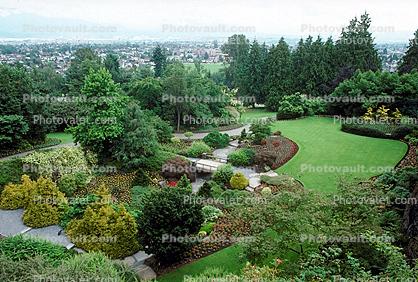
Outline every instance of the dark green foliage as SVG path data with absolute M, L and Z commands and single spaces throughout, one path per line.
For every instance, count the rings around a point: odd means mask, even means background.
M 20 235 L 18 236 L 10 237 L 0 240 L 0 254 L 14 261 L 27 260 L 36 256 L 41 256 L 50 263 L 57 265 L 61 260 L 71 258 L 74 254 L 73 252 L 66 249 L 65 247 L 51 243 L 48 241 L 39 239 L 31 238 L 26 238 Z
M 144 205 L 143 213 L 138 222 L 138 226 L 140 226 L 139 238 L 140 242 L 143 246 L 147 246 L 145 252 L 155 254 L 162 263 L 176 262 L 193 244 L 187 239 L 181 242 L 170 242 L 170 235 L 176 238 L 188 236 L 192 236 L 199 231 L 200 227 L 203 222 L 202 207 L 194 202 L 191 194 L 181 189 L 164 189 L 160 191 L 155 191 L 145 200 Z
M 24 174 L 23 169 L 23 164 L 21 160 L 22 159 L 10 159 L 12 160 L 8 160 L 0 161 L 0 192 L 4 186 L 9 183 L 18 183 L 20 180 L 22 175 Z
M 228 162 L 229 162 L 234 166 L 249 166 L 253 163 L 255 155 L 255 151 L 252 149 L 246 148 L 242 148 L 236 150 L 228 155 Z
M 354 134 L 366 136 L 379 138 L 398 139 L 402 139 L 407 135 L 412 132 L 414 127 L 410 125 L 404 125 L 384 123 L 381 124 L 377 123 L 369 123 L 361 122 L 357 123 L 343 123 L 341 129 L 342 131 Z
M 398 68 L 399 73 L 403 74 L 405 73 L 412 72 L 414 69 L 418 71 L 418 30 L 414 33 L 414 38 L 410 40 L 410 43 L 408 49 L 406 53 L 402 59 L 400 64 Z
M 264 122 L 257 122 L 252 124 L 251 124 L 250 128 L 251 134 L 253 138 L 253 143 L 256 144 L 260 144 L 262 140 L 266 139 L 268 137 L 272 135 L 270 125 Z
M 213 175 L 213 180 L 220 185 L 224 185 L 222 186 L 229 185 L 230 180 L 233 175 L 233 170 L 231 165 L 228 164 L 226 165 L 219 166 Z
M 176 187 L 180 189 L 184 189 L 190 192 L 192 191 L 192 187 L 191 183 L 189 179 L 186 175 L 183 175 L 177 183 L 177 185 Z
M 23 140 L 25 136 L 29 129 L 28 123 L 24 120 L 23 116 L 15 115 L 2 115 L 0 118 L 0 146 L 3 148 L 10 148 L 17 147 Z
M 65 229 L 70 221 L 73 219 L 77 219 L 81 218 L 89 204 L 93 203 L 98 200 L 99 200 L 99 197 L 93 194 L 91 194 L 84 197 L 76 198 L 72 198 L 69 202 L 69 207 L 61 217 L 59 225 Z
M 78 173 L 64 175 L 59 179 L 58 186 L 59 190 L 64 193 L 66 197 L 71 197 L 78 191 L 82 189 L 86 188 L 87 185 L 89 180 L 89 176 L 86 173 L 82 172 L 76 172 Z
M 220 148 L 224 148 L 228 146 L 229 142 L 229 135 L 227 134 L 223 134 L 218 131 L 212 131 L 212 132 L 205 136 L 203 139 L 204 142 L 211 147 L 216 149 Z
M 200 157 L 204 154 L 207 154 L 211 152 L 212 150 L 205 142 L 201 141 L 194 141 L 187 151 L 187 156 L 192 157 Z
M 208 180 L 210 181 L 207 181 L 202 185 L 197 194 L 197 195 L 202 197 L 209 198 L 213 197 L 213 191 L 218 191 L 222 190 L 218 183 L 212 180 Z
M 165 52 L 165 50 L 159 45 L 153 50 L 152 59 L 153 63 L 155 64 L 154 71 L 156 77 L 161 77 L 164 71 L 167 64 L 167 58 Z

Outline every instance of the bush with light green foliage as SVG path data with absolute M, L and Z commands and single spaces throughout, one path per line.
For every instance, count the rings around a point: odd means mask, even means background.
M 112 258 L 122 258 L 136 253 L 139 249 L 139 244 L 137 240 L 137 236 L 138 230 L 136 222 L 133 216 L 128 212 L 124 206 L 119 206 L 115 207 L 111 205 L 111 197 L 105 187 L 102 185 L 97 193 L 100 199 L 89 205 L 80 219 L 73 219 L 67 226 L 66 232 L 72 242 L 78 247 L 88 251 L 100 251 Z
M 231 152 L 228 156 L 228 162 L 235 166 L 248 166 L 252 164 L 255 156 L 255 152 L 253 149 L 245 148 L 241 148 Z
M 28 193 L 29 197 L 23 215 L 23 222 L 28 226 L 38 228 L 56 224 L 58 224 L 61 216 L 65 211 L 67 207 L 67 200 L 62 192 L 59 191 L 55 183 L 49 178 L 40 177 L 35 183 L 34 188 Z
M 192 157 L 200 157 L 204 154 L 206 153 L 210 153 L 212 150 L 207 144 L 202 141 L 194 141 L 187 151 L 187 156 Z
M 5 186 L 4 190 L 2 192 L 0 199 L 0 208 L 3 209 L 10 210 L 22 208 L 26 207 L 27 205 L 30 191 L 34 189 L 35 183 L 31 181 L 29 176 L 23 175 L 21 179 L 21 184 L 13 184 L 11 183 Z
M 67 197 L 73 197 L 75 192 L 76 192 L 82 189 L 85 189 L 87 185 L 91 179 L 91 176 L 83 172 L 75 172 L 77 173 L 63 175 L 60 179 L 58 183 L 59 190 L 64 193 Z
M 95 162 L 95 156 L 86 156 L 81 148 L 76 148 L 66 147 L 48 151 L 35 152 L 27 156 L 22 159 L 24 169 L 28 170 L 35 173 L 39 176 L 42 176 L 58 178 L 63 175 L 70 174 L 77 172 L 82 172 L 91 175 L 90 162 Z
M 232 189 L 236 189 L 241 190 L 245 189 L 249 184 L 249 180 L 246 178 L 242 172 L 237 172 L 231 177 L 230 181 L 230 185 Z
M 202 207 L 202 212 L 204 219 L 204 223 L 216 221 L 217 219 L 223 215 L 223 212 L 219 209 L 213 206 L 209 205 Z

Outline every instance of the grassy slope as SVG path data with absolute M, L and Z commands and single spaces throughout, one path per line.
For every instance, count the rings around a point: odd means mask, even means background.
M 329 118 L 315 117 L 311 117 L 302 119 L 287 121 L 279 121 L 273 124 L 273 130 L 281 130 L 284 136 L 288 137 L 294 141 L 299 145 L 299 151 L 296 156 L 283 166 L 276 171 L 286 173 L 302 181 L 306 187 L 318 190 L 327 193 L 335 191 L 338 180 L 344 173 L 338 172 L 331 173 L 314 171 L 306 171 L 302 172 L 302 166 L 310 165 L 317 167 L 332 166 L 338 168 L 364 166 L 364 170 L 361 168 L 354 173 L 348 173 L 344 175 L 350 178 L 354 178 L 365 179 L 381 173 L 369 170 L 387 166 L 394 167 L 407 151 L 407 145 L 399 141 L 373 138 L 360 136 L 346 133 L 341 131 L 339 124 L 334 124 L 333 119 Z
M 184 266 L 162 276 L 157 279 L 160 282 L 179 282 L 184 281 L 184 276 L 195 276 L 200 274 L 205 271 L 205 269 L 212 267 L 222 268 L 230 273 L 239 274 L 241 270 L 244 266 L 244 262 L 239 259 L 239 257 L 242 251 L 240 247 L 236 246 L 231 246 L 201 259 L 190 264 Z
M 61 132 L 54 132 L 56 133 L 51 133 L 47 134 L 47 137 L 50 138 L 57 138 L 61 140 L 62 144 L 71 143 L 73 142 L 73 139 L 72 134 Z
M 253 122 L 262 118 L 269 117 L 275 118 L 276 114 L 275 112 L 270 112 L 263 108 L 254 108 L 256 109 L 249 108 L 251 109 L 246 109 L 246 111 L 242 113 L 240 121 L 241 121 L 241 123 L 249 124 Z

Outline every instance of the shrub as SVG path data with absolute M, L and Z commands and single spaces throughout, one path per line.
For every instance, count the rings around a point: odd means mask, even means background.
M 218 131 L 213 131 L 203 138 L 203 141 L 208 145 L 213 148 L 224 148 L 228 146 L 229 142 L 229 135 L 227 134 L 223 134 Z
M 213 175 L 213 180 L 217 183 L 221 185 L 225 185 L 230 183 L 229 182 L 231 178 L 233 175 L 233 170 L 231 165 L 227 164 L 225 165 L 223 165 L 219 166 Z
M 193 132 L 185 132 L 184 135 L 187 139 L 189 139 L 193 136 Z
M 8 184 L 3 191 L 0 198 L 0 208 L 10 210 L 27 207 L 30 192 L 34 189 L 35 183 L 30 180 L 29 176 L 23 175 L 21 179 L 22 184 Z
M 202 232 L 206 232 L 203 234 L 210 235 L 213 230 L 214 227 L 216 223 L 214 222 L 207 222 L 205 223 L 204 223 L 200 229 L 199 233 Z
M 48 151 L 35 152 L 23 158 L 24 168 L 34 172 L 39 176 L 44 176 L 56 179 L 66 174 L 71 174 L 75 172 L 83 172 L 91 175 L 91 172 L 87 158 L 81 148 L 76 148 L 66 147 Z
M 406 136 L 405 135 L 405 140 L 411 144 L 416 146 L 417 144 L 418 146 L 418 130 L 413 130 L 413 132 L 411 133 Z
M 138 251 L 139 245 L 136 239 L 138 229 L 134 218 L 123 206 L 113 207 L 110 205 L 111 199 L 103 185 L 98 193 L 99 200 L 89 205 L 80 219 L 75 219 L 71 220 L 67 227 L 66 232 L 73 243 L 80 248 L 90 251 L 100 251 L 112 258 L 120 258 L 128 256 Z
M 252 164 L 255 156 L 255 151 L 251 149 L 247 148 L 242 148 L 231 152 L 228 156 L 228 160 L 232 165 L 237 166 L 248 166 Z
M 182 189 L 184 189 L 190 192 L 192 192 L 192 186 L 190 181 L 186 175 L 183 175 L 177 183 L 177 188 Z
M 249 180 L 244 176 L 244 174 L 240 172 L 236 172 L 232 177 L 230 180 L 230 182 L 231 188 L 236 189 L 242 190 L 246 188 L 249 184 Z
M 29 127 L 23 116 L 15 115 L 0 115 L 0 147 L 7 148 L 18 147 L 29 130 Z
M 194 180 L 195 176 L 192 170 L 191 166 L 190 161 L 183 157 L 177 156 L 175 157 L 170 159 L 166 161 L 162 168 L 162 174 L 165 178 L 170 179 L 179 179 L 185 174 L 187 175 L 189 179 Z
M 262 192 L 260 192 L 262 196 L 266 197 L 272 195 L 272 191 L 270 187 L 265 187 L 260 191 Z
M 200 157 L 204 154 L 206 153 L 210 153 L 212 151 L 210 147 L 205 143 L 202 141 L 194 141 L 190 147 L 187 151 L 187 156 L 192 157 Z
M 68 208 L 62 216 L 59 225 L 63 228 L 65 229 L 71 220 L 81 218 L 84 213 L 86 209 L 90 204 L 95 202 L 99 200 L 99 196 L 92 194 L 81 198 L 74 198 L 69 202 L 69 206 Z
M 20 158 L 15 158 L 17 159 L 12 159 L 8 160 L 0 161 L 0 193 L 5 185 L 9 183 L 16 183 L 20 181 L 21 177 L 24 173 L 23 171 L 22 162 Z
M 213 197 L 213 191 L 216 190 L 222 190 L 222 188 L 220 188 L 219 184 L 212 180 L 208 180 L 210 181 L 206 181 L 200 188 L 197 194 L 199 196 L 209 198 Z
M 260 179 L 262 183 L 267 183 L 265 184 L 276 186 L 280 188 L 287 189 L 294 189 L 303 188 L 303 187 L 297 180 L 290 176 L 286 175 L 271 176 L 265 175 L 261 175 Z
M 187 251 L 192 247 L 192 242 L 186 240 L 173 242 L 166 236 L 183 237 L 192 235 L 198 232 L 203 221 L 202 207 L 190 198 L 190 201 L 186 201 L 186 197 L 193 197 L 192 194 L 180 189 L 162 189 L 164 190 L 153 191 L 150 196 L 145 199 L 143 213 L 137 224 L 142 227 L 139 236 L 141 244 L 146 247 L 146 252 L 154 254 L 163 263 L 173 262 L 177 260 Z
M 263 140 L 269 136 L 271 135 L 271 130 L 270 125 L 263 122 L 259 122 L 251 124 L 250 129 L 250 130 L 252 133 L 253 143 L 256 144 L 260 144 L 262 140 Z
M 64 213 L 67 201 L 63 193 L 59 191 L 55 183 L 49 178 L 40 177 L 36 182 L 33 189 L 30 192 L 27 206 L 23 214 L 23 222 L 28 226 L 37 228 L 57 224 L 59 223 L 60 216 Z
M 0 239 L 0 255 L 4 256 L 14 261 L 18 261 L 27 260 L 36 256 L 41 256 L 50 263 L 54 264 L 58 264 L 62 260 L 70 258 L 74 255 L 74 252 L 69 250 L 62 246 L 54 244 L 48 241 L 36 238 L 24 237 L 21 235 Z
M 286 101 L 282 102 L 278 109 L 276 117 L 277 117 L 277 120 L 290 119 L 298 118 L 304 115 L 304 111 L 302 106 L 295 106 Z
M 409 125 L 398 124 L 380 123 L 366 122 L 359 120 L 359 122 L 351 123 L 344 123 L 341 128 L 342 131 L 350 133 L 359 135 L 379 138 L 400 139 L 404 138 L 404 137 L 412 132 L 414 127 Z
M 64 193 L 67 197 L 71 197 L 75 194 L 74 193 L 82 189 L 85 189 L 87 185 L 90 180 L 90 176 L 83 172 L 78 172 L 76 173 L 63 175 L 60 179 L 58 183 L 59 190 Z
M 208 222 L 212 222 L 216 221 L 219 217 L 223 215 L 222 211 L 219 209 L 213 206 L 209 205 L 202 207 L 202 213 L 204 218 L 204 222 L 206 223 Z

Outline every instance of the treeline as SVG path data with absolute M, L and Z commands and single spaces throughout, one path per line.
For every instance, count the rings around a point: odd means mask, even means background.
M 344 28 L 339 38 L 335 42 L 331 37 L 325 40 L 318 36 L 316 39 L 310 36 L 300 40 L 296 47 L 292 49 L 283 38 L 275 45 L 269 47 L 256 41 L 251 42 L 243 35 L 234 35 L 229 38 L 227 43 L 223 45 L 222 50 L 228 55 L 227 60 L 229 64 L 225 72 L 225 81 L 228 86 L 238 88 L 238 96 L 254 96 L 256 104 L 264 104 L 271 110 L 276 111 L 283 97 L 298 92 L 313 97 L 331 95 L 341 82 L 353 76 L 357 72 L 374 71 L 381 71 L 382 67 L 374 42 L 374 38 L 369 30 L 371 22 L 370 16 L 366 13 L 359 18 L 354 18 L 346 28 Z M 414 40 L 411 41 L 408 51 L 399 68 L 400 73 L 410 72 L 418 67 L 417 44 L 417 32 Z

